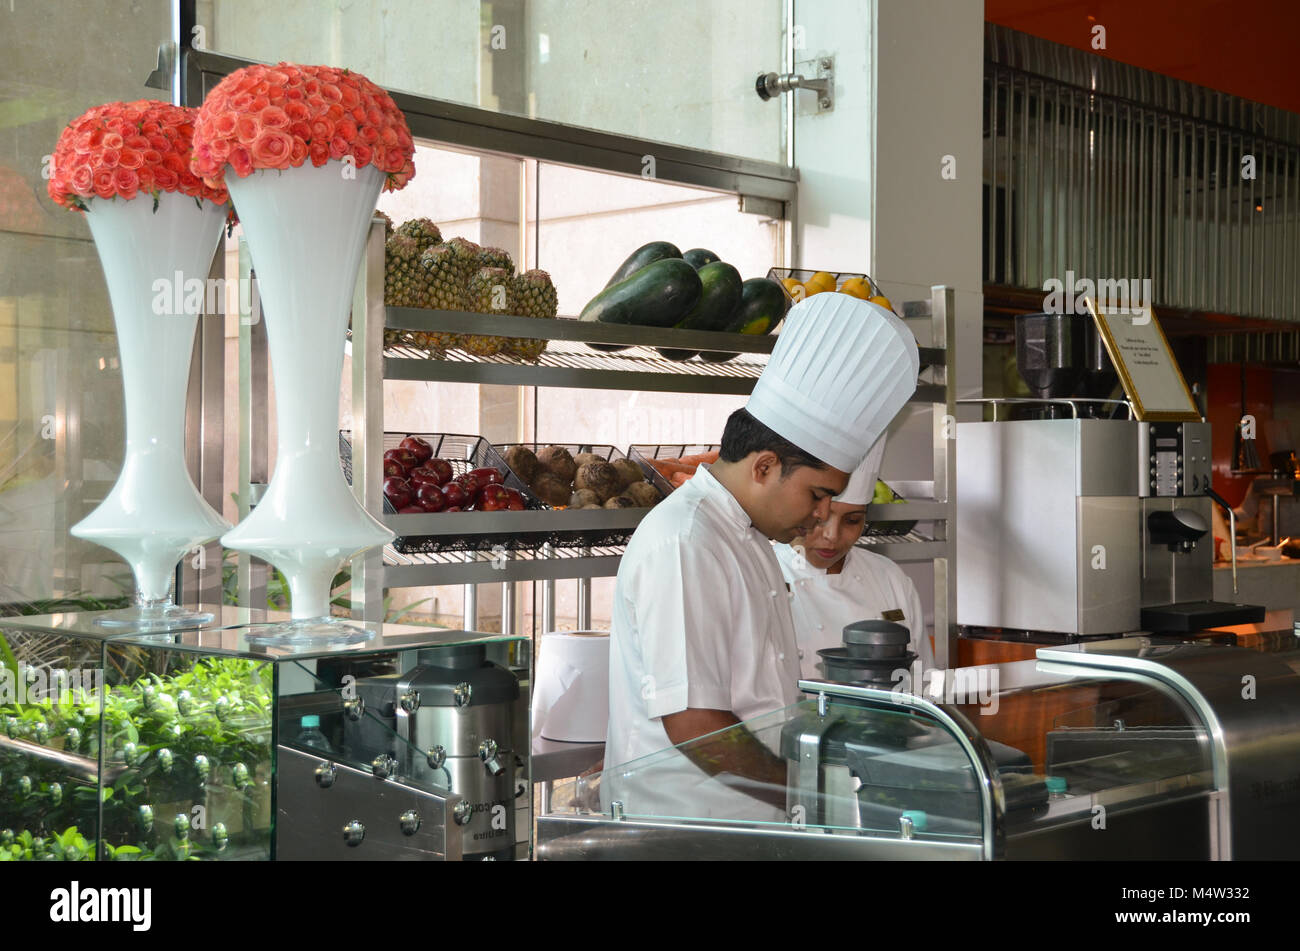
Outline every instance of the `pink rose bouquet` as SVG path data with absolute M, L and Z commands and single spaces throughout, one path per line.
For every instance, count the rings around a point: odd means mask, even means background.
M 161 192 L 176 192 L 222 205 L 229 201 L 223 183 L 206 184 L 190 168 L 192 141 L 197 110 L 153 100 L 139 100 L 131 103 L 113 102 L 92 108 L 65 128 L 56 145 L 48 191 L 56 204 L 84 212 L 90 199 L 132 199 L 142 192 L 152 195 L 156 206 Z
M 414 174 L 414 144 L 404 117 L 389 94 L 359 73 L 322 66 L 305 66 L 283 62 L 273 66 L 254 65 L 240 69 L 224 78 L 209 94 L 200 108 L 194 134 L 193 172 L 214 188 L 223 184 L 227 165 L 242 179 L 257 169 L 283 169 L 303 166 L 309 160 L 318 167 L 331 160 L 351 159 L 358 168 L 372 164 L 386 174 L 384 190 L 400 190 Z

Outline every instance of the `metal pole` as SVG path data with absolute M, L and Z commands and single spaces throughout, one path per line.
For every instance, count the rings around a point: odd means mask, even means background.
M 542 607 L 542 633 L 548 633 L 555 630 L 555 612 L 556 592 L 554 579 L 546 579 L 542 585 L 543 596 Z
M 476 584 L 464 584 L 464 606 L 462 626 L 464 630 L 473 631 L 478 629 L 478 617 L 477 588 Z
M 354 295 L 352 310 L 352 401 L 353 417 L 352 492 L 359 503 L 374 516 L 380 517 L 383 511 L 382 491 L 383 473 L 382 455 L 384 434 L 382 345 L 385 315 L 383 300 L 385 224 L 381 221 L 372 221 Z M 370 549 L 352 560 L 351 602 L 353 619 L 368 622 L 383 622 L 383 546 Z
M 591 630 L 591 578 L 577 578 L 577 630 Z
M 502 582 L 502 612 L 501 629 L 503 634 L 508 635 L 515 633 L 517 613 L 517 594 L 516 585 L 511 582 Z

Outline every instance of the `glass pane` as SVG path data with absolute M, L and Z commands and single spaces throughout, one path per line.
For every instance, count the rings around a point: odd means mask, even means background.
M 557 812 L 609 812 L 616 800 L 628 818 L 757 823 L 803 831 L 898 835 L 905 819 L 915 836 L 978 838 L 983 833 L 978 779 L 965 752 L 944 726 L 918 713 L 830 700 L 823 715 L 812 699 L 559 787 L 553 798 Z
M 780 0 L 670 0 L 621 2 L 616 7 L 603 0 L 501 0 L 483 3 L 417 0 L 361 0 L 345 4 L 324 0 L 268 4 L 253 0 L 216 0 L 198 10 L 208 49 L 250 59 L 328 64 L 357 70 L 385 87 L 497 111 L 755 159 L 785 162 L 784 110 L 778 102 L 762 102 L 753 90 L 759 72 L 782 70 L 785 4 Z
M 1173 791 L 1189 792 L 1213 788 L 1214 780 L 1209 739 L 1202 723 L 1170 689 L 1150 680 L 1036 672 L 1036 661 L 1000 665 L 998 670 L 1008 682 L 1000 690 L 995 682 L 991 694 L 981 691 L 981 702 L 958 706 L 985 738 L 1002 775 L 1009 832 L 1026 835 L 1061 823 L 1089 823 L 1098 804 L 1115 813 L 1149 804 Z M 1011 776 L 1006 767 L 1014 753 L 1016 767 Z M 973 677 L 981 668 L 965 669 Z
M 84 217 L 55 205 L 47 195 L 48 160 L 65 125 L 89 108 L 110 101 L 160 97 L 162 92 L 142 85 L 156 65 L 158 45 L 170 37 L 170 4 L 164 0 L 140 0 L 131 4 L 98 5 L 91 25 L 80 5 L 5 4 L 0 32 L 0 245 L 0 505 L 0 604 L 12 615 L 15 605 L 39 600 L 99 596 L 119 598 L 134 589 L 126 565 L 103 548 L 70 538 L 67 530 L 94 508 L 117 477 L 124 456 L 123 397 L 113 319 L 99 262 Z M 80 55 L 78 41 L 93 55 Z

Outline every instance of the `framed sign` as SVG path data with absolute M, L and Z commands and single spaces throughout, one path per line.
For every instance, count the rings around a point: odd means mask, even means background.
M 1137 308 L 1100 308 L 1095 298 L 1087 298 L 1087 305 L 1137 418 L 1152 421 L 1200 421 L 1201 415 L 1150 304 Z

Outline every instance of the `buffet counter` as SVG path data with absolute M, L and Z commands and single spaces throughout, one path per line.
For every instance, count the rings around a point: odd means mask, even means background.
M 1300 853 L 1300 652 L 1283 642 L 1270 652 L 1203 642 L 1170 645 L 1136 637 L 1037 650 L 1037 659 L 956 671 L 956 679 L 912 693 L 820 681 L 801 682 L 805 697 L 791 707 L 629 763 L 556 786 L 551 805 L 538 819 L 537 857 L 544 859 L 748 858 L 753 859 L 1199 859 L 1296 858 Z M 729 772 L 709 777 L 699 765 L 761 743 L 767 767 L 743 779 Z

